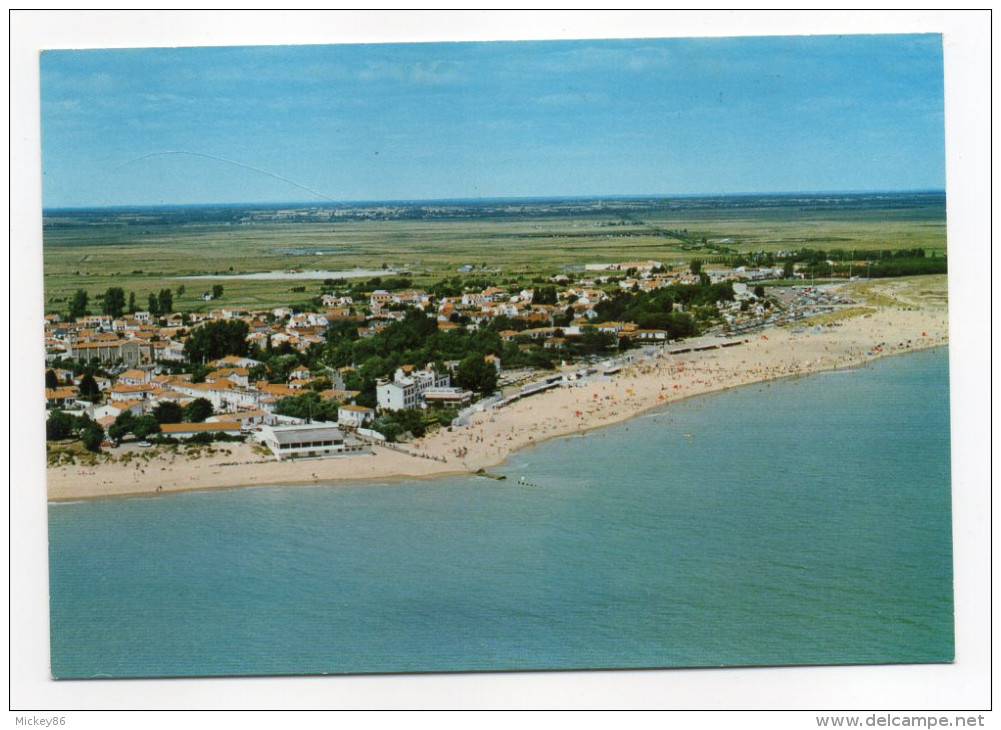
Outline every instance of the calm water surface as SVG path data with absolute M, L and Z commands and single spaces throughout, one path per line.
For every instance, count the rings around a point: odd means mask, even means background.
M 508 481 L 466 477 L 404 483 L 249 489 L 50 505 L 52 670 L 55 677 L 215 675 L 949 661 L 953 656 L 948 370 L 945 348 L 880 361 L 864 368 L 758 385 L 687 401 L 614 427 L 520 451 L 501 469 Z

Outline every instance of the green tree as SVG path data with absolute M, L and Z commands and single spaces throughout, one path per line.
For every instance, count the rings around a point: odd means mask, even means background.
M 605 332 L 601 332 L 592 327 L 584 327 L 581 336 L 574 345 L 578 352 L 583 355 L 594 355 L 613 351 L 618 347 L 617 337 L 613 334 Z
M 54 410 L 49 415 L 46 421 L 46 440 L 52 441 L 68 439 L 73 435 L 74 419 L 73 417 L 60 410 Z
M 150 435 L 161 431 L 160 425 L 152 415 L 145 415 L 134 418 L 131 429 L 134 436 L 139 440 L 144 440 Z
M 701 272 L 703 263 L 701 259 L 692 259 L 690 263 L 690 271 L 692 274 L 699 275 Z
M 158 305 L 158 301 L 156 295 L 150 292 L 147 299 L 147 308 L 151 315 L 154 317 L 158 316 L 159 312 Z
M 158 305 L 158 311 L 162 314 L 170 314 L 173 310 L 173 295 L 170 289 L 162 289 L 159 293 L 157 301 Z
M 83 375 L 80 382 L 79 390 L 81 397 L 88 400 L 93 403 L 101 399 L 101 391 L 92 374 L 88 372 Z
M 185 353 L 190 362 L 199 363 L 205 360 L 213 360 L 229 355 L 243 356 L 248 354 L 249 348 L 246 338 L 249 333 L 249 325 L 240 319 L 212 321 L 194 329 L 190 332 L 184 348 Z
M 136 298 L 134 292 L 130 292 L 128 300 L 128 311 L 130 314 L 134 314 L 136 310 Z
M 321 376 L 312 380 L 308 385 L 309 390 L 318 392 L 331 389 L 333 384 L 330 378 L 325 376 Z
M 94 421 L 90 421 L 83 429 L 81 433 L 82 442 L 86 449 L 92 452 L 99 452 L 105 435 L 102 427 Z
M 269 366 L 265 363 L 260 363 L 249 368 L 249 381 L 253 383 L 263 380 L 267 380 L 269 377 Z
M 532 304 L 542 304 L 555 305 L 557 302 L 557 291 L 555 286 L 545 286 L 533 290 L 533 295 Z
M 346 338 L 332 342 L 328 341 L 326 348 L 327 352 L 326 359 L 326 363 L 335 368 L 343 367 L 351 365 L 354 360 L 354 351 L 351 340 Z
M 114 318 L 120 318 L 124 312 L 126 301 L 124 290 L 120 287 L 109 287 L 105 293 L 103 301 L 103 312 L 108 315 Z
M 791 278 L 794 276 L 795 268 L 795 263 L 791 260 L 786 260 L 783 266 L 783 274 L 784 278 Z
M 332 400 L 322 400 L 315 391 L 307 391 L 301 395 L 282 398 L 275 405 L 275 413 L 313 421 L 337 421 L 338 403 Z
M 87 306 L 89 299 L 87 292 L 82 289 L 78 289 L 71 300 L 69 310 L 69 319 L 74 320 L 87 315 Z
M 114 423 L 108 427 L 107 432 L 109 437 L 116 441 L 120 441 L 131 431 L 135 418 L 131 411 L 126 410 L 119 414 Z
M 213 299 L 218 299 L 222 297 L 224 289 L 223 285 L 217 284 L 212 286 L 212 295 Z
M 213 414 L 213 407 L 210 400 L 203 398 L 196 398 L 185 406 L 183 410 L 185 422 L 196 423 L 204 422 L 207 418 Z
M 497 373 L 495 367 L 484 360 L 483 356 L 474 353 L 462 360 L 456 370 L 456 383 L 461 387 L 480 393 L 491 393 L 496 389 L 497 379 Z
M 419 410 L 406 410 L 388 411 L 381 414 L 372 424 L 372 428 L 385 436 L 388 442 L 394 442 L 407 433 L 415 437 L 422 437 L 426 432 L 426 425 L 424 417 Z
M 158 422 L 162 424 L 167 423 L 172 424 L 181 423 L 183 419 L 183 409 L 181 405 L 174 401 L 162 401 L 154 408 L 152 413 Z
M 52 369 L 48 369 L 45 373 L 45 385 L 46 389 L 54 389 L 59 387 L 58 379 L 55 373 Z
M 191 370 L 191 383 L 195 384 L 204 382 L 207 375 L 213 370 L 206 365 L 199 363 L 193 366 Z
M 757 298 L 764 298 L 765 294 L 765 288 L 762 284 L 757 284 L 754 289 L 754 293 Z

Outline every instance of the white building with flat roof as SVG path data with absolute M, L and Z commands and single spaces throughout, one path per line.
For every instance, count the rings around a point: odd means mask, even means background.
M 348 439 L 335 423 L 325 422 L 316 422 L 299 425 L 279 426 L 262 426 L 259 440 L 270 449 L 278 461 L 293 458 L 312 458 L 370 453 L 369 448 L 363 443 Z
M 376 390 L 378 407 L 383 410 L 398 410 L 416 408 L 419 404 L 417 388 L 413 380 L 405 379 L 401 381 L 385 381 L 377 383 Z
M 469 404 L 472 400 L 473 394 L 471 391 L 455 387 L 448 387 L 446 388 L 430 388 L 424 391 L 422 395 L 425 402 L 429 404 L 449 405 L 460 406 Z
M 425 392 L 431 389 L 437 389 L 448 388 L 450 384 L 450 376 L 446 373 L 440 374 L 431 369 L 407 372 L 404 368 L 400 368 L 396 371 L 393 382 L 379 381 L 376 388 L 377 402 L 380 409 L 387 410 L 396 410 L 418 408 L 421 404 Z

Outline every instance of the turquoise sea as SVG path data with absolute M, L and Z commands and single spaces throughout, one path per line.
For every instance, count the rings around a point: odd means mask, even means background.
M 865 367 L 756 385 L 685 401 L 616 426 L 519 451 L 498 471 L 507 481 L 471 477 L 326 486 L 257 488 L 50 505 L 51 668 L 55 677 L 130 677 L 917 662 L 941 662 L 953 659 L 948 353 L 945 348 L 881 360 Z

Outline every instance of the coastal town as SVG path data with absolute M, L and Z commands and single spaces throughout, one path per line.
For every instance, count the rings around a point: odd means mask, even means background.
M 668 363 L 675 380 L 716 367 L 720 349 L 768 341 L 778 331 L 788 338 L 838 328 L 845 319 L 872 313 L 843 291 L 850 280 L 818 284 L 791 267 L 712 268 L 696 260 L 673 268 L 653 260 L 589 265 L 569 276 L 563 271 L 532 287 L 474 286 L 442 296 L 420 288 L 380 288 L 383 279 L 321 287 L 311 311 L 282 307 L 253 311 L 226 307 L 223 286 L 206 293 L 207 311 L 170 312 L 170 291 L 149 297 L 150 309 L 131 311 L 122 291 L 108 291 L 99 299 L 103 312 L 71 317 L 51 312 L 45 323 L 47 434 L 51 467 L 131 462 L 134 489 L 164 489 L 139 477 L 138 463 L 161 451 L 175 459 L 239 450 L 254 463 L 327 460 L 309 471 L 310 479 L 365 475 L 365 469 L 329 466 L 331 457 L 380 463 L 375 473 L 407 471 L 399 459 L 421 462 L 416 472 L 483 469 L 510 451 L 507 441 L 526 442 L 589 426 L 588 415 L 617 419 L 621 412 L 603 401 L 572 409 L 574 419 L 550 429 L 542 415 L 519 435 L 495 435 L 488 446 L 481 425 L 535 396 L 596 386 L 605 389 Z M 679 396 L 683 384 L 675 382 L 638 403 L 635 388 L 616 401 L 623 414 Z M 59 446 L 79 442 L 76 453 Z
M 491 700 L 467 679 L 499 673 L 504 700 L 534 706 L 838 706 L 838 697 L 879 703 L 880 667 L 915 664 L 931 690 L 899 692 L 895 706 L 953 705 L 962 709 L 983 685 L 970 667 L 968 579 L 984 530 L 968 529 L 971 511 L 984 522 L 983 442 L 968 422 L 984 288 L 965 275 L 983 259 L 981 135 L 954 112 L 958 75 L 969 80 L 956 24 L 927 17 L 864 29 L 833 17 L 778 35 L 752 17 L 731 17 L 733 29 L 601 16 L 585 34 L 561 15 L 553 37 L 534 14 L 531 39 L 518 40 L 519 18 L 470 18 L 479 24 L 473 43 L 432 17 L 349 13 L 291 19 L 315 39 L 304 44 L 278 26 L 288 15 L 93 18 L 109 33 L 89 39 L 80 17 L 32 18 L 13 76 L 28 92 L 14 165 L 12 319 L 27 403 L 15 403 L 11 449 L 13 701 L 55 712 L 64 707 L 266 707 L 261 678 L 278 677 L 277 707 L 473 705 Z M 790 694 L 750 674 L 866 667 L 866 680 Z M 646 687 L 597 691 L 631 669 Z M 748 678 L 749 700 L 726 697 L 735 671 Z M 722 667 L 720 682 L 688 681 Z

